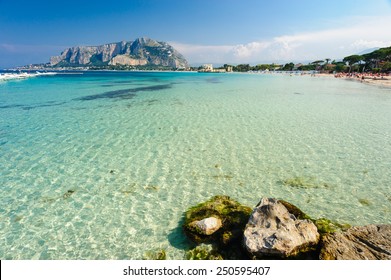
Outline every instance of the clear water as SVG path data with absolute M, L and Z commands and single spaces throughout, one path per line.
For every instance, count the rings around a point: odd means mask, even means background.
M 246 205 L 255 206 L 262 196 L 281 198 L 292 202 L 313 217 L 325 217 L 349 224 L 391 223 L 391 93 L 388 89 L 335 79 L 293 76 L 230 74 L 112 72 L 91 73 L 42 77 L 0 83 L 0 259 L 142 259 L 149 250 L 165 249 L 169 258 L 180 259 L 189 245 L 181 231 L 180 224 L 184 210 L 217 194 L 228 195 Z M 293 187 L 283 181 L 295 177 L 311 182 L 310 187 Z

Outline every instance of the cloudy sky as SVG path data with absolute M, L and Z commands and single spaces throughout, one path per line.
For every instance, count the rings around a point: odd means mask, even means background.
M 184 55 L 192 65 L 203 63 L 237 63 L 303 62 L 327 58 L 336 59 L 374 47 L 391 46 L 391 0 L 330 0 L 326 1 L 310 0 L 165 0 L 117 0 L 112 2 L 97 0 L 73 0 L 61 1 L 37 0 L 33 1 L 21 0 L 16 1 L 0 0 L 0 68 L 50 61 L 50 56 L 58 55 L 64 48 L 79 45 L 95 45 L 133 39 L 144 36 L 161 41 L 168 41 Z

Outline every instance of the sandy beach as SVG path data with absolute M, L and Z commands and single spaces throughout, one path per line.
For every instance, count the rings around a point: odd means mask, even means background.
M 385 79 L 364 79 L 363 83 L 364 82 L 373 85 L 375 85 L 385 87 L 391 88 L 391 77 L 389 77 Z
M 391 88 L 391 76 L 386 76 L 382 78 L 380 77 L 376 77 L 364 76 L 364 80 L 360 77 L 352 76 L 345 76 L 347 75 L 337 77 L 333 74 L 317 74 L 316 76 L 324 77 L 337 78 L 344 79 L 346 80 L 360 82 L 372 85 L 383 87 Z

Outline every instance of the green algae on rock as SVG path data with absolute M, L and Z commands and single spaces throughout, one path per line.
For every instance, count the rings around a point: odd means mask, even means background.
M 287 209 L 289 213 L 293 214 L 297 219 L 312 219 L 309 216 L 302 211 L 296 206 L 284 200 L 279 200 L 280 203 L 284 205 Z
M 191 240 L 197 243 L 201 243 L 210 241 L 214 241 L 223 245 L 225 245 L 242 236 L 244 228 L 252 211 L 251 207 L 243 206 L 238 202 L 233 200 L 228 196 L 216 196 L 211 199 L 203 203 L 201 203 L 187 210 L 185 214 L 185 220 L 183 226 L 184 231 Z M 213 217 L 222 220 L 222 227 L 211 235 L 205 235 L 196 227 L 194 222 L 202 220 L 209 217 Z
M 201 244 L 191 250 L 187 251 L 185 255 L 185 259 L 190 260 L 223 260 L 223 258 L 215 247 L 211 244 Z
M 333 233 L 339 231 L 344 231 L 350 228 L 351 226 L 348 224 L 341 224 L 337 222 L 324 218 L 319 218 L 321 219 L 312 219 L 312 220 L 315 224 L 317 228 L 319 233 L 322 235 L 329 233 Z
M 296 206 L 284 200 L 279 200 L 279 202 L 283 204 L 291 214 L 296 215 L 294 216 L 298 219 L 308 219 L 312 221 L 316 226 L 320 234 L 332 233 L 338 231 L 349 229 L 351 226 L 347 224 L 343 224 L 324 218 L 314 219 L 312 218 L 301 210 Z

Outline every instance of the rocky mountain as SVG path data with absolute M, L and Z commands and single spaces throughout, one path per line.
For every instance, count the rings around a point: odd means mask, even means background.
M 187 61 L 182 54 L 177 51 L 170 45 L 168 43 L 155 41 L 149 38 L 139 38 L 134 41 L 124 41 L 116 43 L 111 43 L 98 46 L 80 46 L 68 48 L 63 51 L 60 56 L 53 56 L 50 60 L 50 65 L 59 67 L 76 66 L 94 66 L 117 65 L 142 66 L 146 65 L 157 66 L 163 66 L 175 68 L 185 68 L 189 66 Z

